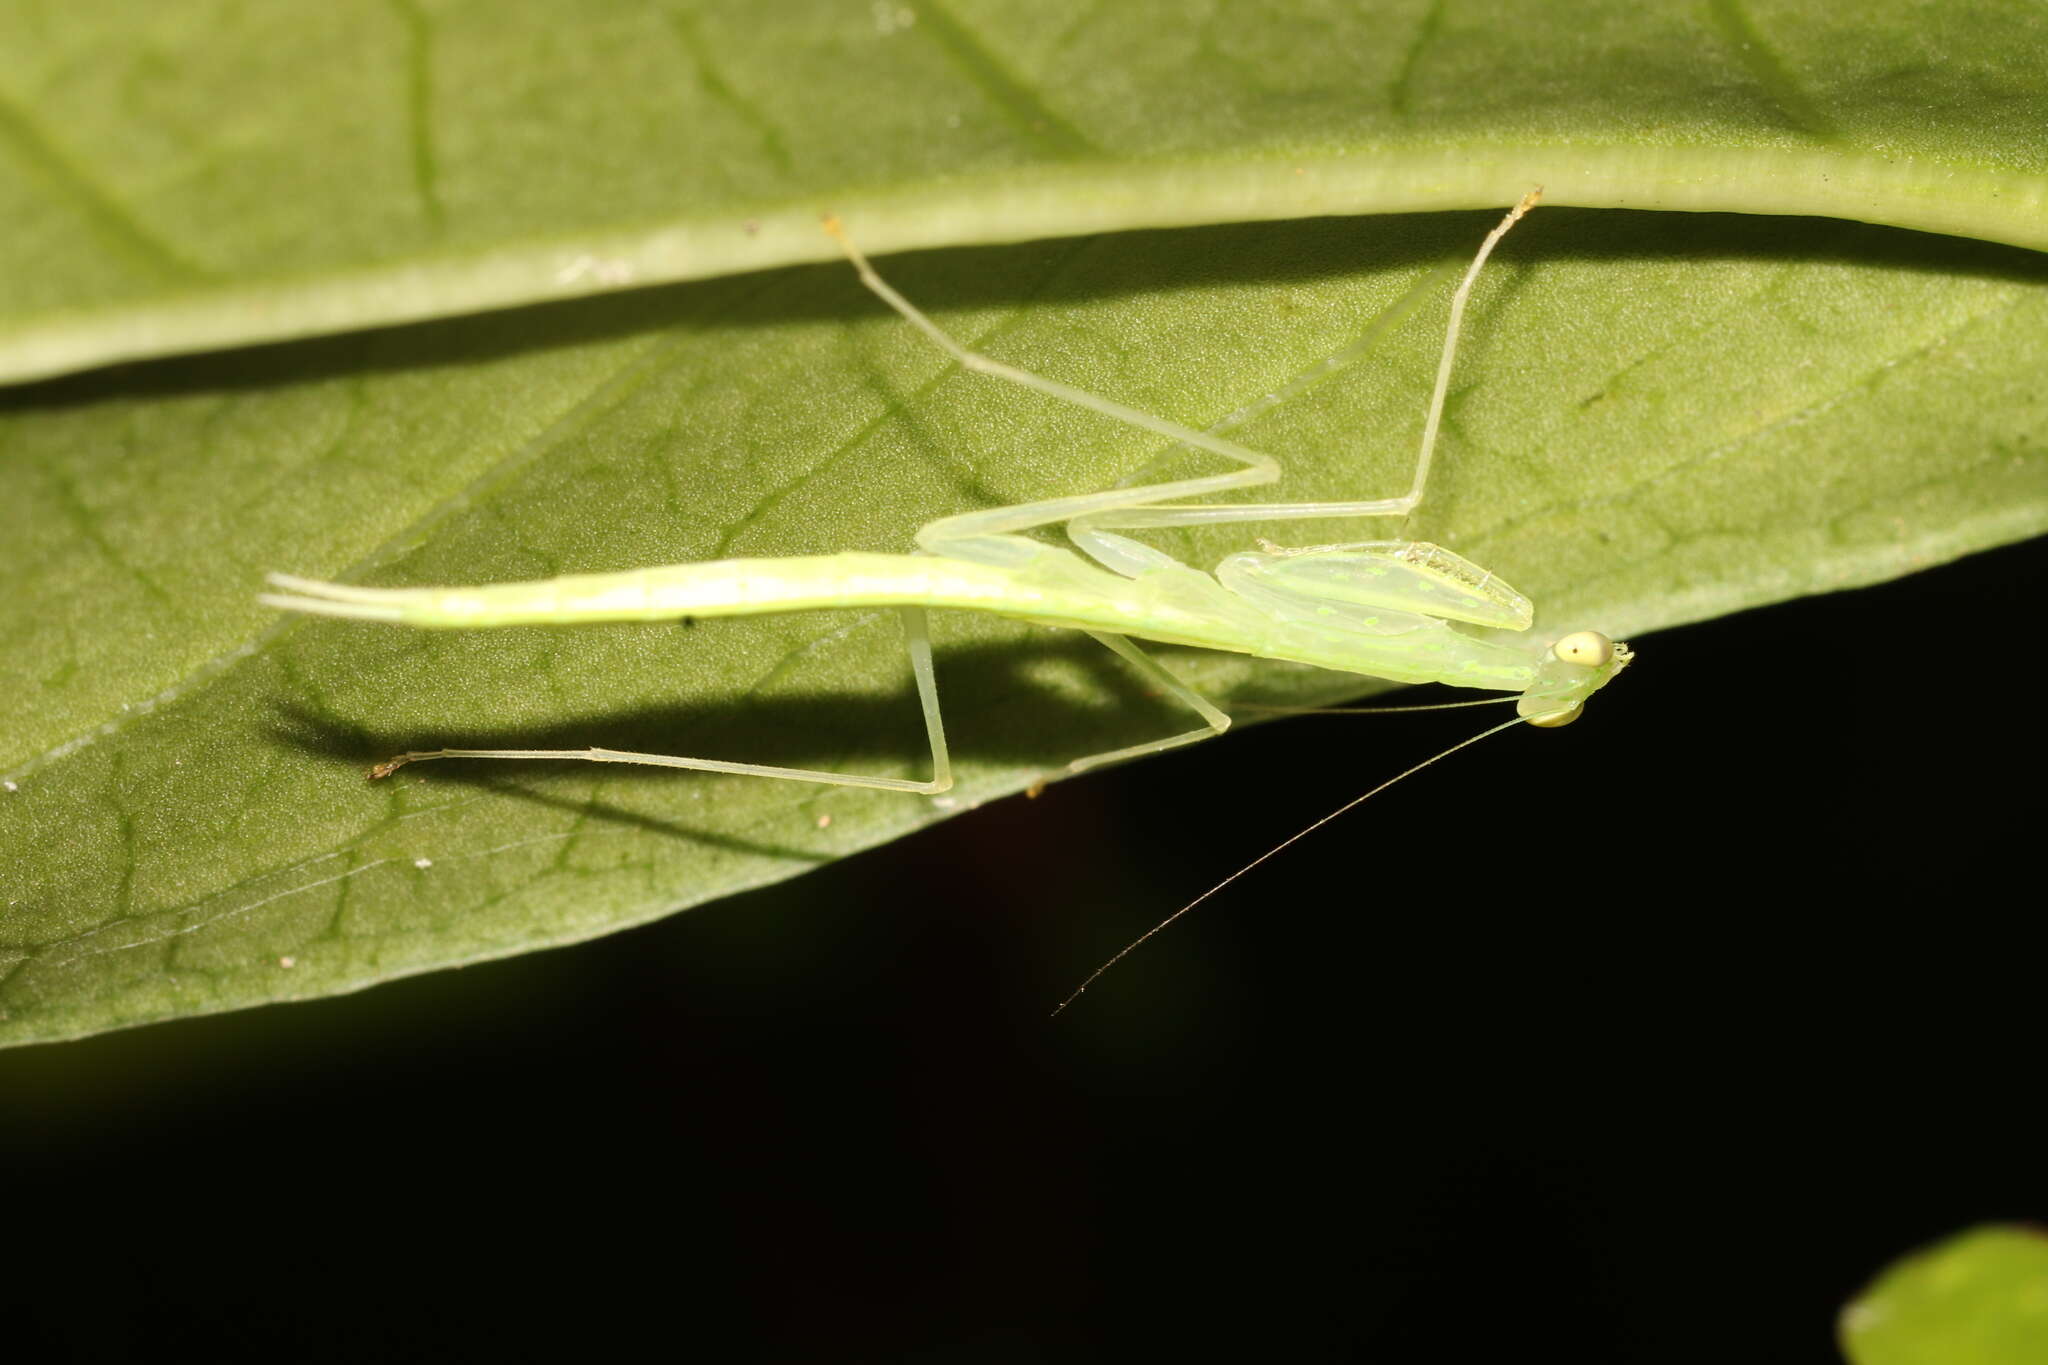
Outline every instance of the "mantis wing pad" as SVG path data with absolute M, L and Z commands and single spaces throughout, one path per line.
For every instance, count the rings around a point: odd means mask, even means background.
M 1270 602 L 1282 601 L 1294 611 L 1320 612 L 1332 609 L 1367 608 L 1395 615 L 1421 616 L 1520 631 L 1531 625 L 1534 611 L 1527 598 L 1492 574 L 1449 550 L 1424 542 L 1387 541 L 1232 555 L 1218 566 L 1217 577 L 1234 592 Z

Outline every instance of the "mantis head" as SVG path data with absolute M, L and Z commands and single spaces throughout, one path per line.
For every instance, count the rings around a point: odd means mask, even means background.
M 1596 631 L 1580 630 L 1561 637 L 1542 655 L 1535 678 L 1517 703 L 1517 713 L 1531 725 L 1552 728 L 1577 720 L 1588 697 L 1615 677 L 1633 660 L 1631 648 Z

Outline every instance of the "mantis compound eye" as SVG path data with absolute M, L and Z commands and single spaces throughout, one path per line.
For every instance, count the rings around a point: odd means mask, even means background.
M 1584 630 L 1571 633 L 1559 639 L 1552 647 L 1553 655 L 1562 662 L 1591 667 L 1603 666 L 1612 660 L 1615 652 L 1612 640 L 1598 631 Z

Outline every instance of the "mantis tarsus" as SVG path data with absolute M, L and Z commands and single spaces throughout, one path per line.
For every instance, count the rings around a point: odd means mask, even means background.
M 399 754 L 371 770 L 381 778 L 410 763 L 449 758 L 577 760 L 640 764 L 934 795 L 953 785 L 925 616 L 933 608 L 980 611 L 1085 632 L 1202 720 L 1189 731 L 1072 760 L 1069 772 L 1169 749 L 1225 732 L 1231 717 L 1133 644 L 1133 638 L 1243 653 L 1410 683 L 1434 682 L 1519 695 L 1516 723 L 1557 726 L 1577 717 L 1586 699 L 1627 665 L 1629 649 L 1592 630 L 1578 630 L 1551 641 L 1529 637 L 1534 611 L 1527 599 L 1487 571 L 1436 545 L 1397 539 L 1232 553 L 1207 574 L 1120 532 L 1249 521 L 1407 517 L 1424 496 L 1467 298 L 1492 249 L 1541 193 L 1525 196 L 1487 236 L 1455 291 L 1411 487 L 1399 496 L 1357 501 L 1205 504 L 1180 501 L 1278 481 L 1280 464 L 1271 456 L 986 357 L 961 345 L 881 278 L 834 218 L 825 221 L 868 288 L 966 370 L 995 377 L 1232 461 L 1240 468 L 1217 474 L 1060 497 L 940 518 L 917 531 L 915 553 L 735 559 L 477 587 L 362 588 L 275 574 L 266 603 L 284 609 L 434 628 L 673 619 L 856 607 L 899 608 L 930 747 L 932 775 L 925 781 L 596 748 L 563 750 L 445 748 Z M 1018 533 L 1061 522 L 1075 549 L 1060 548 Z M 1454 621 L 1492 629 L 1487 637 L 1455 629 Z

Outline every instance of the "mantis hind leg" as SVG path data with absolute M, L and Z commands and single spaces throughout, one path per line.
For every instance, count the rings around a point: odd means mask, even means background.
M 964 369 L 1000 379 L 1234 461 L 1241 467 L 1223 473 L 1131 488 L 1117 488 L 956 515 L 931 522 L 918 532 L 918 545 L 929 552 L 944 554 L 950 542 L 1010 533 L 1069 520 L 1085 514 L 1154 503 L 1167 498 L 1194 497 L 1276 481 L 1281 470 L 1274 457 L 997 360 L 964 346 L 883 279 L 834 217 L 826 219 L 825 229 L 841 244 L 864 286 Z
M 1089 631 L 1090 636 L 1130 664 L 1143 677 L 1203 717 L 1205 724 L 1200 728 L 1143 743 L 1085 756 L 1066 764 L 1069 773 L 1079 773 L 1098 766 L 1135 758 L 1197 742 L 1224 733 L 1232 723 L 1230 717 L 1123 636 Z
M 1091 537 L 1104 530 L 1178 527 L 1286 519 L 1407 517 L 1422 502 L 1428 483 L 1467 302 L 1484 264 L 1503 237 L 1538 201 L 1543 190 L 1539 187 L 1524 195 L 1484 240 L 1454 290 L 1416 463 L 1408 491 L 1397 496 L 1366 500 L 1289 503 L 1246 503 L 1199 505 L 1159 505 L 1159 500 L 1088 512 L 1075 519 L 1068 529 L 1072 538 L 1092 555 Z
M 944 518 L 926 525 L 917 535 L 920 547 L 943 555 L 949 542 L 1068 521 L 1079 547 L 1095 555 L 1088 531 L 1166 527 L 1286 519 L 1406 517 L 1420 503 L 1426 489 L 1466 303 L 1482 267 L 1500 240 L 1539 200 L 1541 187 L 1523 196 L 1484 240 L 1454 293 L 1443 346 L 1410 489 L 1399 496 L 1365 500 L 1189 506 L 1170 502 L 1278 481 L 1281 469 L 1275 457 L 990 358 L 963 345 L 886 282 L 834 217 L 826 220 L 825 229 L 839 241 L 866 287 L 966 370 L 1003 380 L 1237 462 L 1241 468 L 1209 476 L 1061 497 Z
M 383 777 L 410 763 L 441 759 L 557 760 L 631 764 L 773 778 L 829 785 L 935 795 L 951 789 L 953 778 L 937 694 L 926 611 L 921 608 L 901 608 L 901 615 L 907 650 L 925 724 L 932 765 L 932 777 L 926 781 L 842 773 L 591 747 L 571 750 L 450 748 L 405 753 L 379 764 L 369 773 L 372 779 Z

